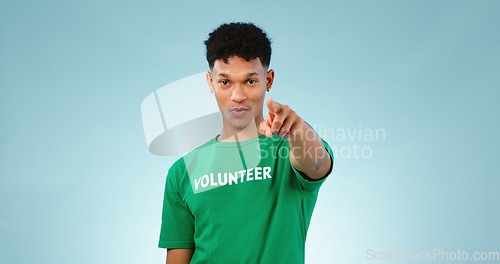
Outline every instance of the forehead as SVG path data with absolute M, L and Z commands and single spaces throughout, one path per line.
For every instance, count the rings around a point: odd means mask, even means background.
M 216 60 L 211 74 L 215 74 L 214 78 L 218 76 L 223 75 L 231 77 L 242 77 L 246 76 L 251 73 L 258 73 L 259 75 L 265 73 L 266 69 L 262 65 L 260 59 L 258 58 L 248 61 L 240 57 L 232 56 L 227 59 L 227 64 L 221 59 Z

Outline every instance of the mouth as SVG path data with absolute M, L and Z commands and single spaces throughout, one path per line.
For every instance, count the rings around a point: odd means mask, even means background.
M 245 115 L 246 112 L 248 112 L 248 109 L 244 108 L 234 108 L 229 111 L 231 112 L 233 116 L 237 117 L 241 117 L 241 116 Z
M 248 109 L 244 107 L 235 107 L 230 110 L 231 111 L 248 111 Z

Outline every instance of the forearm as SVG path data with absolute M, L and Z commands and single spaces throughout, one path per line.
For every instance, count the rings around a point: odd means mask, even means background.
M 319 135 L 315 132 L 313 128 L 309 125 L 292 110 L 286 105 L 281 105 L 270 98 L 266 98 L 266 103 L 268 107 L 268 116 L 265 120 L 261 122 L 259 129 L 261 133 L 269 137 L 273 135 L 277 135 L 281 137 L 287 137 L 290 147 L 290 151 L 289 155 L 291 164 L 294 168 L 304 173 L 311 179 L 319 179 L 326 175 L 332 166 L 332 160 Z
M 290 136 L 288 141 L 290 146 L 290 162 L 294 168 L 306 174 L 310 179 L 319 179 L 326 175 L 331 166 L 331 159 L 319 135 L 315 132 L 313 128 L 303 120 L 298 122 L 298 123 L 293 136 Z

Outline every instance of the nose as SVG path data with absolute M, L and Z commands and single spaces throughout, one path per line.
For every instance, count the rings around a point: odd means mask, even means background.
M 239 84 L 235 84 L 237 85 L 234 85 L 234 88 L 231 95 L 231 100 L 235 101 L 236 102 L 240 102 L 246 99 L 247 99 L 247 97 L 244 91 L 243 86 L 242 88 Z

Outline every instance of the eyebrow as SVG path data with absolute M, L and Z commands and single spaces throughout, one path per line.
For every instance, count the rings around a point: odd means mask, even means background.
M 252 73 L 247 74 L 247 77 L 253 76 L 258 75 L 256 76 L 260 75 L 256 72 L 252 72 Z
M 256 76 L 260 75 L 256 72 L 251 72 L 253 73 L 248 73 L 246 77 L 254 76 L 258 75 Z M 222 76 L 220 77 L 228 78 L 229 76 L 227 74 L 223 73 L 218 73 L 217 77 L 218 76 Z

